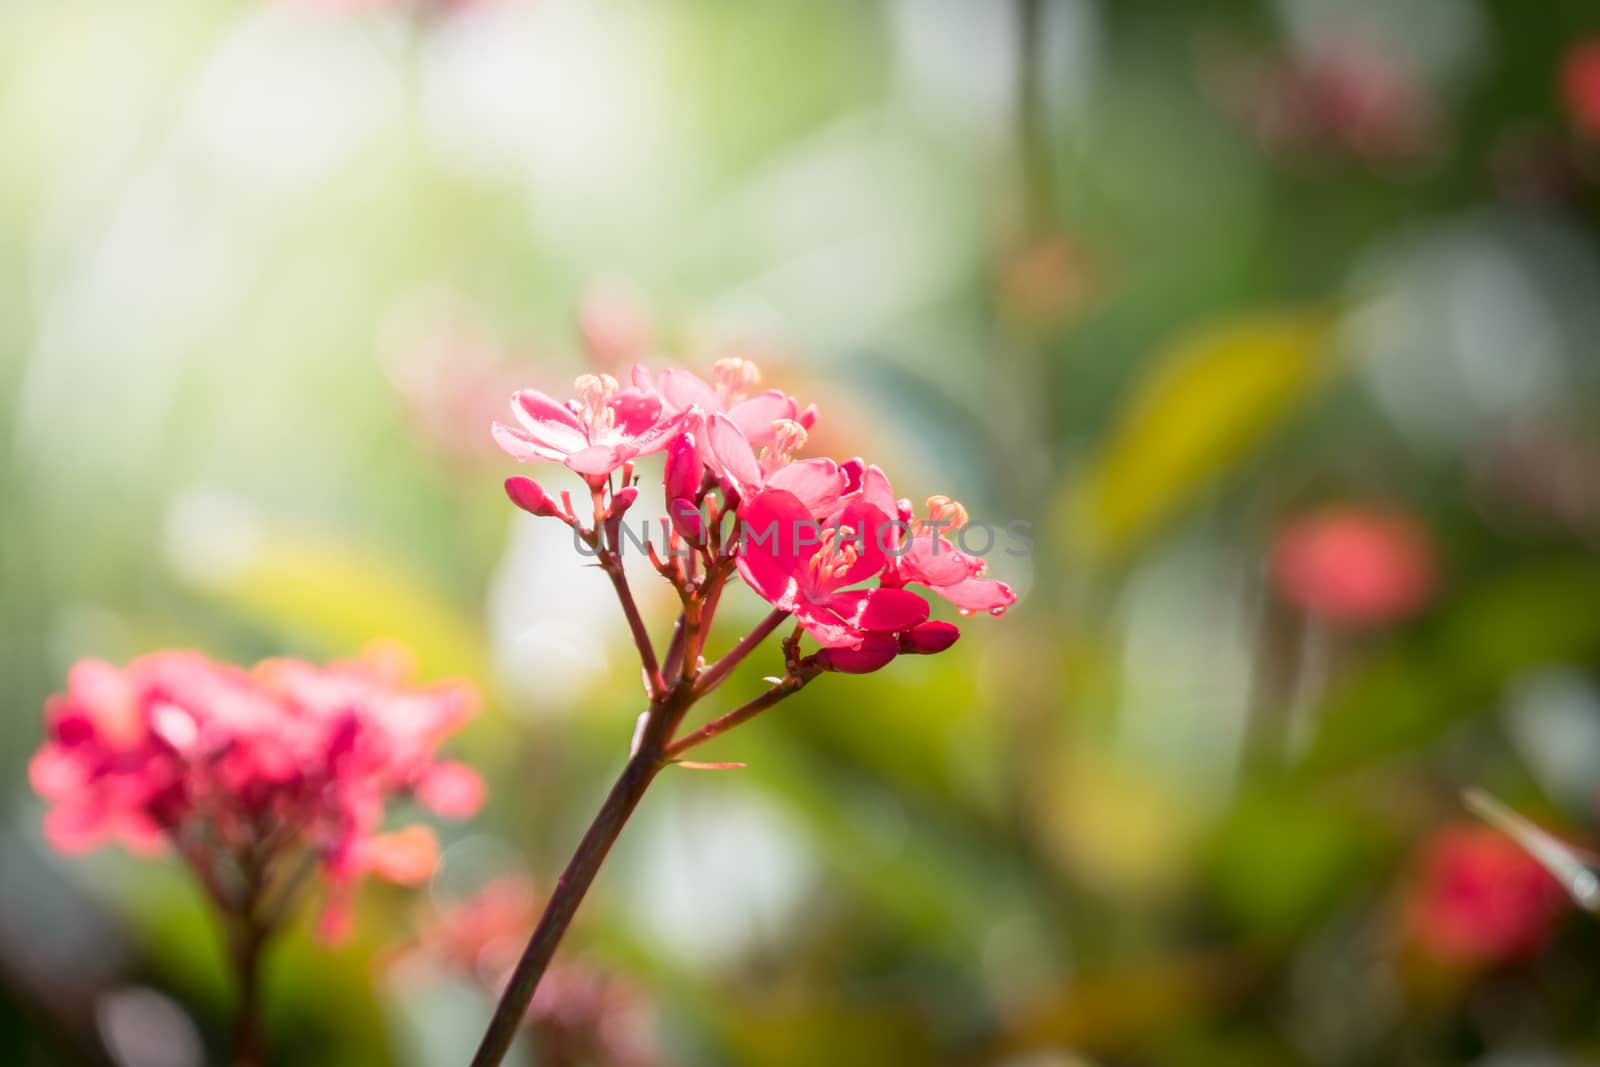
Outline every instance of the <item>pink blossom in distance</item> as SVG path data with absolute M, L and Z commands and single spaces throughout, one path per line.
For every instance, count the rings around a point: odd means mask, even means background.
M 436 747 L 474 712 L 476 696 L 464 683 L 411 687 L 407 658 L 380 647 L 355 660 L 320 667 L 299 660 L 266 660 L 250 671 L 214 662 L 195 652 L 163 651 L 140 657 L 122 669 L 97 660 L 82 660 L 69 671 L 67 690 L 46 703 L 46 741 L 30 763 L 31 784 L 51 804 L 44 821 L 47 840 L 69 854 L 116 842 L 144 854 L 173 846 L 218 898 L 246 890 L 247 872 L 297 863 L 302 855 L 323 871 L 330 891 L 324 931 L 338 933 L 353 885 L 364 872 L 411 884 L 428 877 L 438 856 L 432 832 L 420 825 L 385 834 L 382 829 L 387 802 L 408 794 L 447 817 L 466 817 L 482 803 L 483 785 L 469 768 L 436 759 Z
M 1558 882 L 1516 842 L 1492 826 L 1462 825 L 1443 829 L 1425 845 L 1407 901 L 1405 920 L 1411 941 L 1431 957 L 1451 964 L 1471 966 L 1515 961 L 1536 953 L 1544 944 L 1569 900 Z
M 776 424 L 786 421 L 796 422 L 808 430 L 817 416 L 814 405 L 801 409 L 797 401 L 779 390 L 754 391 L 761 381 L 761 371 L 752 361 L 738 357 L 719 360 L 713 367 L 714 382 L 710 383 L 683 368 L 668 368 L 655 377 L 643 366 L 634 367 L 633 380 L 636 387 L 660 396 L 668 413 L 680 413 L 696 410 L 706 415 L 725 414 L 751 443 L 759 446 L 772 443 Z
M 1433 592 L 1436 580 L 1433 548 L 1422 525 L 1406 514 L 1390 511 L 1349 507 L 1332 509 L 1294 520 L 1281 531 L 1273 548 L 1272 569 L 1278 587 L 1284 597 L 1310 615 L 1345 625 L 1379 624 L 1410 617 L 1424 605 Z
M 1560 78 L 1563 100 L 1572 122 L 1582 132 L 1589 136 L 1600 138 L 1600 37 L 1582 40 L 1570 48 L 1563 61 Z

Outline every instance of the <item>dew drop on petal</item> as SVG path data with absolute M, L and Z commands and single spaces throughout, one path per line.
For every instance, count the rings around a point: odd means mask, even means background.
M 958 614 L 963 617 L 970 617 L 973 613 L 972 609 L 966 608 L 958 608 Z
M 1006 611 L 1005 606 L 998 606 L 988 610 L 992 617 L 1000 617 L 1004 615 Z

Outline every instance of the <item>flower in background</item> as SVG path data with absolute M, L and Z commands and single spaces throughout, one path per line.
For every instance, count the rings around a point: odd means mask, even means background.
M 544 1063 L 599 1063 L 617 1067 L 651 1067 L 662 1062 L 655 1011 L 640 991 L 620 977 L 585 964 L 564 961 L 551 969 L 529 1008 L 525 1021 Z M 507 874 L 488 882 L 466 899 L 425 908 L 418 917 L 420 954 L 480 985 L 487 994 L 498 995 L 538 919 L 540 897 L 530 879 Z
M 1428 601 L 1436 585 L 1435 553 L 1425 529 L 1410 516 L 1397 512 L 1342 506 L 1297 518 L 1279 532 L 1272 551 L 1272 571 L 1280 595 L 1309 615 L 1343 625 L 1369 625 L 1396 621 L 1412 616 Z
M 476 695 L 465 683 L 412 687 L 408 655 L 383 645 L 357 659 L 321 667 L 293 659 L 266 660 L 251 670 L 218 664 L 195 652 L 163 651 L 140 657 L 122 669 L 97 660 L 81 660 L 69 671 L 67 691 L 51 698 L 46 707 L 47 739 L 30 764 L 30 781 L 50 804 L 44 831 L 52 846 L 70 854 L 115 841 L 141 854 L 175 848 L 225 913 L 253 923 L 265 914 L 286 914 L 314 870 L 323 872 L 330 900 L 321 927 L 330 938 L 343 932 L 354 884 L 365 873 L 412 885 L 431 875 L 439 849 L 431 831 L 421 825 L 385 833 L 385 806 L 392 799 L 411 795 L 443 816 L 464 817 L 474 812 L 484 798 L 481 781 L 466 766 L 437 759 L 436 750 L 474 711 Z
M 764 446 L 773 444 L 776 426 L 788 422 L 798 423 L 802 429 L 809 429 L 815 423 L 816 413 L 814 405 L 801 409 L 796 400 L 779 390 L 755 391 L 761 380 L 761 372 L 755 363 L 741 357 L 728 357 L 713 364 L 713 384 L 682 368 L 668 368 L 655 377 L 643 366 L 634 367 L 633 380 L 636 387 L 660 395 L 667 411 L 674 413 L 696 410 L 705 415 L 725 415 L 753 445 Z
M 1560 83 L 1563 100 L 1571 121 L 1578 130 L 1587 136 L 1600 138 L 1600 38 L 1590 38 L 1573 45 L 1565 55 L 1560 74 Z
M 516 387 L 518 358 L 475 308 L 452 291 L 431 289 L 402 303 L 388 315 L 378 342 L 378 358 L 385 376 L 404 407 L 408 425 L 418 428 L 431 445 L 451 460 L 480 462 L 496 454 L 482 429 L 502 408 L 504 397 Z
M 1202 73 L 1219 105 L 1275 155 L 1300 159 L 1341 155 L 1376 164 L 1410 163 L 1431 154 L 1441 138 L 1441 116 L 1417 72 L 1384 43 L 1357 35 L 1324 39 L 1305 52 L 1263 57 L 1222 51 L 1203 66 Z
M 1569 900 L 1557 881 L 1517 843 L 1493 827 L 1471 824 L 1446 827 L 1425 844 L 1406 901 L 1404 919 L 1409 940 L 1430 957 L 1458 966 L 1476 966 L 1517 961 L 1540 951 Z
M 639 297 L 626 288 L 616 285 L 594 287 L 585 294 L 578 311 L 578 326 L 585 348 L 599 366 L 610 368 L 645 357 L 652 343 L 653 330 L 649 309 Z

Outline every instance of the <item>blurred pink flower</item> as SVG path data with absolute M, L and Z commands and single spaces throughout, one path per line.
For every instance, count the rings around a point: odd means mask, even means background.
M 1203 72 L 1220 104 L 1274 153 L 1299 158 L 1340 154 L 1382 164 L 1409 162 L 1429 155 L 1442 138 L 1439 109 L 1416 71 L 1383 42 L 1359 35 L 1326 38 L 1304 53 L 1265 57 L 1224 53 L 1213 60 Z
M 394 393 L 404 406 L 408 424 L 450 461 L 482 461 L 498 454 L 483 433 L 483 426 L 492 421 L 524 373 L 517 366 L 527 358 L 514 350 L 495 333 L 484 312 L 459 295 L 448 290 L 430 289 L 401 302 L 388 316 L 378 342 L 378 361 Z
M 1567 52 L 1563 62 L 1560 77 L 1562 96 L 1572 123 L 1583 133 L 1592 137 L 1600 137 L 1600 38 L 1590 38 L 1573 45 Z
M 1493 827 L 1472 824 L 1449 827 L 1438 832 L 1424 847 L 1407 898 L 1404 918 L 1410 940 L 1427 955 L 1448 963 L 1469 966 L 1515 961 L 1536 953 L 1546 941 L 1568 900 L 1559 883 L 1518 844 Z
M 1295 519 L 1279 532 L 1272 554 L 1273 574 L 1282 596 L 1308 614 L 1339 624 L 1358 625 L 1396 621 L 1413 615 L 1430 598 L 1436 583 L 1434 550 L 1424 528 L 1409 516 L 1396 512 L 1349 507 L 1332 509 Z
M 752 362 L 744 358 L 732 357 L 719 360 L 713 366 L 714 384 L 708 383 L 690 371 L 680 368 L 670 368 L 653 377 L 644 366 L 635 366 L 632 380 L 639 389 L 658 393 L 667 412 L 678 413 L 696 409 L 705 415 L 724 414 L 753 446 L 772 445 L 777 426 L 784 422 L 795 422 L 807 431 L 817 418 L 814 405 L 801 410 L 795 399 L 779 390 L 752 392 L 761 380 L 760 369 Z
M 329 881 L 330 903 L 324 930 L 337 932 L 356 879 L 365 872 L 412 884 L 429 876 L 438 853 L 431 830 L 418 825 L 389 835 L 380 832 L 386 801 L 407 792 L 449 817 L 469 816 L 482 800 L 482 783 L 463 765 L 437 762 L 434 749 L 473 713 L 476 694 L 462 682 L 416 688 L 408 685 L 409 658 L 386 645 L 353 660 L 321 668 L 298 660 L 267 660 L 250 671 L 214 662 L 195 652 L 165 651 L 138 658 L 123 669 L 95 660 L 79 661 L 69 673 L 67 690 L 46 705 L 47 739 L 30 764 L 32 785 L 51 805 L 44 823 L 48 841 L 68 853 L 115 841 L 143 853 L 173 844 L 223 906 L 239 906 L 281 862 L 302 854 L 319 865 Z

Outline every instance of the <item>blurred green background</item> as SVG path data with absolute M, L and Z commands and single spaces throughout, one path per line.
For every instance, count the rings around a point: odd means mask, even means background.
M 352 944 L 324 950 L 303 922 L 271 960 L 273 1045 L 282 1064 L 462 1064 L 489 1013 L 480 988 L 414 948 L 428 906 L 507 873 L 550 884 L 623 758 L 639 700 L 637 668 L 609 591 L 560 536 L 507 505 L 498 482 L 516 468 L 486 432 L 515 386 L 550 389 L 637 352 L 698 366 L 737 352 L 822 412 L 812 453 L 875 458 L 912 498 L 947 492 L 988 523 L 1031 522 L 1032 554 L 991 560 L 1022 597 L 1005 619 L 971 619 L 954 651 L 859 678 L 830 678 L 705 751 L 749 770 L 663 775 L 607 867 L 561 957 L 622 989 L 652 1063 L 762 1067 L 1600 1063 L 1600 936 L 1569 915 L 1538 952 L 1490 962 L 1431 958 L 1408 922 L 1420 851 L 1479 784 L 1577 841 L 1592 831 L 1600 769 L 1600 93 L 1562 92 L 1565 57 L 1600 21 L 1590 0 L 680 0 L 458 0 L 454 3 L 11 0 L 0 4 L 0 944 L 0 1060 L 16 1064 L 221 1062 L 231 997 L 213 924 L 176 867 L 108 853 L 66 861 L 44 847 L 24 767 L 70 661 L 186 645 L 239 663 L 285 652 L 332 659 L 381 636 L 410 642 L 427 678 L 463 674 L 484 688 L 487 707 L 456 747 L 490 779 L 489 809 L 448 835 L 438 883 L 420 894 L 369 888 Z M 1358 621 L 1322 612 L 1271 564 L 1286 529 L 1323 513 L 1400 517 L 1426 579 L 1415 601 Z M 1322 588 L 1385 580 L 1384 560 L 1331 550 Z M 753 693 L 776 651 L 718 694 Z M 645 609 L 663 634 L 671 594 L 662 586 Z M 721 641 L 760 609 L 736 597 Z

